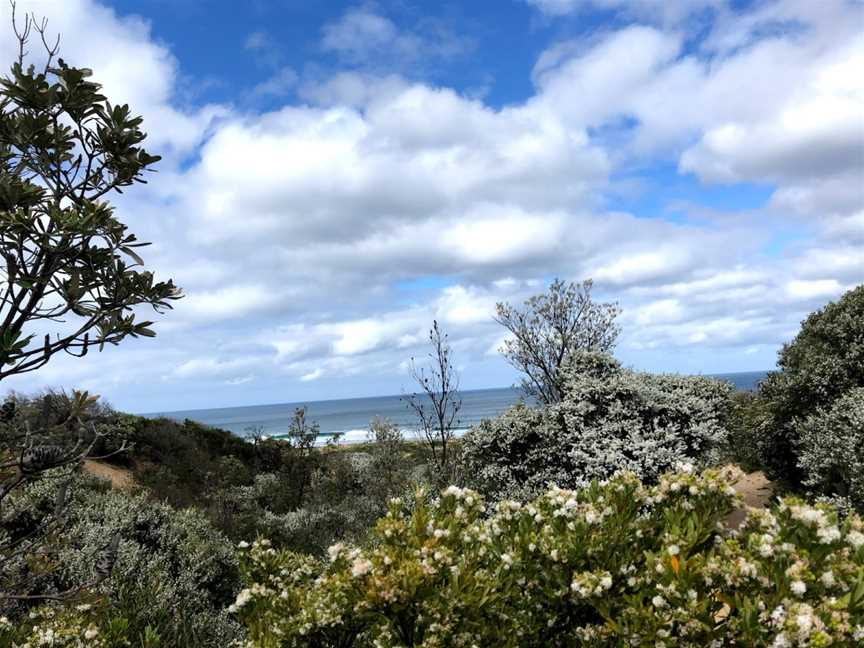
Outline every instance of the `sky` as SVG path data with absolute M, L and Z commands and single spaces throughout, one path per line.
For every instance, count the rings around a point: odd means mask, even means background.
M 520 303 L 555 279 L 593 279 L 595 298 L 620 303 L 622 334 L 615 354 L 625 365 L 648 371 L 715 373 L 770 369 L 806 315 L 864 280 L 864 4 L 859 0 L 474 0 L 470 2 L 253 0 L 244 3 L 197 0 L 19 0 L 19 8 L 47 17 L 68 63 L 91 68 L 110 100 L 143 115 L 149 151 L 163 156 L 148 184 L 111 197 L 120 218 L 143 241 L 146 267 L 182 286 L 187 296 L 156 324 L 157 338 L 136 340 L 78 359 L 61 357 L 35 373 L 4 381 L 4 387 L 30 393 L 46 386 L 89 389 L 125 411 L 148 412 L 391 394 L 411 389 L 406 363 L 425 354 L 426 335 L 434 318 L 447 331 L 464 388 L 500 387 L 519 380 L 498 351 L 505 331 L 492 320 L 496 302 Z M 0 60 L 13 61 L 11 32 L 0 38 Z M 9 10 L 1 4 L 0 21 L 8 25 Z

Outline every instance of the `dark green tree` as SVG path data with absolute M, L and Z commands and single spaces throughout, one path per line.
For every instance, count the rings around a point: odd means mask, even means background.
M 135 250 L 143 245 L 116 216 L 107 195 L 144 180 L 144 174 L 159 158 L 141 147 L 146 135 L 141 129 L 142 119 L 133 115 L 127 105 L 113 105 L 101 94 L 88 69 L 71 67 L 56 57 L 58 40 L 52 47 L 45 38 L 45 25 L 26 15 L 21 28 L 13 23 L 20 50 L 8 76 L 0 78 L 0 299 L 0 379 L 39 369 L 60 351 L 81 357 L 94 345 L 116 344 L 128 336 L 154 336 L 150 322 L 137 320 L 133 309 L 147 304 L 159 312 L 182 294 L 172 281 L 156 281 L 152 272 L 141 269 L 143 262 Z M 26 46 L 34 31 L 40 35 L 48 57 L 43 66 L 25 65 Z
M 769 413 L 758 438 L 761 456 L 774 476 L 799 484 L 802 477 L 797 462 L 798 429 L 803 420 L 822 409 L 829 410 L 834 402 L 856 388 L 864 387 L 864 284 L 847 292 L 838 300 L 811 314 L 803 321 L 801 329 L 795 339 L 783 346 L 779 353 L 778 364 L 780 370 L 769 374 L 760 387 L 760 394 L 767 401 Z
M 128 106 L 113 106 L 90 79 L 90 70 L 72 67 L 56 57 L 60 38 L 51 45 L 46 38 L 46 23 L 27 14 L 19 25 L 12 2 L 12 21 L 19 52 L 8 76 L 0 77 L 0 379 L 37 370 L 61 352 L 81 357 L 94 345 L 116 344 L 128 336 L 154 336 L 150 321 L 136 321 L 135 308 L 149 305 L 158 312 L 183 295 L 171 280 L 158 283 L 135 251 L 143 245 L 115 216 L 107 195 L 144 180 L 143 175 L 159 158 L 144 151 L 140 117 L 132 115 Z M 69 498 L 67 487 L 71 476 L 116 430 L 95 424 L 91 415 L 97 397 L 75 391 L 70 399 L 62 394 L 44 398 L 43 403 L 66 404 L 47 418 L 22 417 L 13 397 L 0 410 L 0 612 L 12 611 L 16 605 L 75 596 L 89 586 L 77 586 L 65 591 L 42 587 L 42 572 L 54 568 L 51 539 L 62 535 Z M 52 510 L 17 510 L 15 503 L 26 486 L 51 478 L 59 484 Z M 119 536 L 105 539 L 104 554 L 94 565 L 93 586 L 108 576 L 117 554 Z M 46 51 L 43 65 L 25 65 L 28 42 L 37 33 Z M 109 455 L 126 449 L 121 442 Z

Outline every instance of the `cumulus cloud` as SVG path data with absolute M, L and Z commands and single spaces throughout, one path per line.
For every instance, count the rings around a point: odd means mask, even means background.
M 581 41 L 550 43 L 534 64 L 531 94 L 501 107 L 441 83 L 419 82 L 398 65 L 384 73 L 373 59 L 382 48 L 407 60 L 427 62 L 460 55 L 433 24 L 400 25 L 371 5 L 356 6 L 322 29 L 322 48 L 344 67 L 316 78 L 301 78 L 282 66 L 256 91 L 283 102 L 267 112 L 213 106 L 181 107 L 177 89 L 178 62 L 141 19 L 122 17 L 90 0 L 64 3 L 51 23 L 65 33 L 69 61 L 92 64 L 110 92 L 144 114 L 156 150 L 178 153 L 164 162 L 157 183 L 117 199 L 133 230 L 154 243 L 146 261 L 184 286 L 188 296 L 162 324 L 157 341 L 115 350 L 91 364 L 59 362 L 44 379 L 86 385 L 105 380 L 122 399 L 177 403 L 153 384 L 206 406 L 221 388 L 248 402 L 262 402 L 281 388 L 321 397 L 400 388 L 405 358 L 421 354 L 432 319 L 442 321 L 467 368 L 485 366 L 485 385 L 513 382 L 502 361 L 491 359 L 502 338 L 492 318 L 497 300 L 522 301 L 557 275 L 569 280 L 594 276 L 599 298 L 619 300 L 624 310 L 621 358 L 651 368 L 694 368 L 735 369 L 734 362 L 769 365 L 777 345 L 794 332 L 804 314 L 864 279 L 862 167 L 862 48 L 854 28 L 862 13 L 859 4 L 771 2 L 743 13 L 717 2 L 692 3 L 713 18 L 694 27 L 679 2 L 658 20 L 646 17 L 658 3 L 597 1 L 590 6 L 621 12 L 618 30 L 599 32 Z M 667 165 L 696 186 L 688 205 L 673 214 L 611 208 L 613 193 L 628 179 L 654 189 L 651 169 Z M 771 188 L 768 203 L 741 211 L 700 205 L 699 182 L 729 187 L 759 182 Z M 590 3 L 534 0 L 549 15 L 564 15 Z M 262 53 L 273 44 L 264 31 L 248 37 L 249 50 Z M 427 281 L 430 288 L 400 293 L 400 283 Z M 102 67 L 98 53 L 109 45 L 118 53 Z

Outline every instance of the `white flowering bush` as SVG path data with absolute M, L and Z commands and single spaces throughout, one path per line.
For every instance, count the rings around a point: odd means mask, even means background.
M 244 546 L 247 583 L 231 607 L 249 629 L 245 647 L 417 647 L 698 646 L 852 646 L 864 641 L 864 523 L 854 513 L 841 523 L 828 505 L 809 506 L 796 499 L 785 500 L 769 511 L 752 511 L 739 531 L 726 530 L 722 522 L 737 502 L 728 475 L 712 469 L 700 474 L 684 466 L 681 472 L 663 475 L 655 486 L 644 486 L 633 473 L 624 472 L 575 492 L 554 487 L 528 504 L 505 499 L 490 510 L 477 492 L 451 486 L 432 502 L 420 491 L 410 514 L 402 502 L 394 500 L 387 515 L 379 521 L 368 549 L 334 544 L 326 561 L 274 548 L 265 539 Z
M 31 580 L 42 589 L 31 594 L 51 594 L 81 587 L 80 596 L 87 603 L 98 602 L 100 613 L 77 617 L 60 605 L 42 608 L 37 622 L 27 620 L 28 611 L 23 606 L 41 604 L 41 599 L 19 601 L 6 613 L 12 625 L 20 626 L 23 616 L 25 629 L 35 626 L 39 632 L 52 632 L 57 642 L 31 645 L 71 645 L 93 625 L 104 637 L 108 628 L 120 624 L 130 637 L 137 637 L 147 630 L 161 637 L 162 645 L 224 646 L 226 641 L 241 634 L 241 628 L 225 611 L 240 585 L 237 560 L 232 543 L 214 529 L 202 513 L 193 509 L 178 511 L 166 505 L 149 501 L 144 494 L 133 495 L 105 489 L 89 478 L 77 477 L 69 485 L 71 497 L 63 527 L 52 541 L 49 556 L 54 567 L 42 577 Z M 43 480 L 30 486 L 11 502 L 8 513 L 12 517 L 16 511 L 38 510 L 54 504 L 57 486 L 55 480 Z M 116 557 L 109 578 L 97 579 L 100 560 L 106 546 L 115 535 L 120 537 Z M 25 557 L 4 567 L 24 573 L 28 570 L 41 571 L 41 567 Z
M 605 479 L 618 470 L 630 470 L 647 482 L 651 482 L 683 460 L 707 465 L 716 462 L 727 440 L 727 419 L 732 408 L 734 388 L 727 383 L 700 377 L 645 374 L 625 369 L 610 355 L 584 352 L 574 355 L 566 369 L 562 401 L 536 409 L 520 403 L 498 418 L 484 421 L 462 439 L 462 461 L 466 484 L 492 498 L 505 497 L 525 498 L 539 493 L 551 483 L 572 488 L 582 486 L 594 479 Z
M 93 620 L 92 606 L 88 603 L 75 606 L 59 607 L 44 606 L 33 610 L 18 628 L 5 617 L 0 617 L 0 648 L 35 648 L 43 646 L 77 648 L 110 648 L 115 645 L 112 641 L 112 635 L 101 631 L 98 624 Z
M 864 388 L 858 388 L 837 399 L 830 408 L 821 409 L 798 424 L 798 439 L 797 443 L 798 465 L 804 474 L 803 484 L 819 495 L 844 501 L 860 511 L 864 511 Z

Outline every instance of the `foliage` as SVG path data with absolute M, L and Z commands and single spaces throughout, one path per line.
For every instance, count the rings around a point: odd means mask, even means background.
M 83 357 L 90 347 L 116 344 L 128 336 L 153 336 L 152 322 L 135 320 L 135 308 L 147 304 L 159 312 L 182 295 L 171 281 L 157 283 L 152 272 L 136 269 L 144 263 L 135 250 L 143 245 L 115 216 L 113 208 L 103 197 L 142 180 L 144 172 L 160 159 L 140 147 L 147 135 L 141 130 L 141 118 L 132 115 L 128 106 L 111 105 L 100 92 L 100 85 L 89 80 L 91 70 L 69 67 L 61 58 L 54 64 L 55 47 L 49 47 L 45 68 L 24 67 L 25 47 L 34 27 L 44 39 L 45 22 L 40 26 L 27 17 L 19 33 L 20 54 L 9 76 L 0 78 L 0 255 L 4 264 L 0 292 L 0 379 L 40 368 L 60 351 Z
M 113 435 L 114 429 L 107 423 L 106 409 L 98 407 L 98 397 L 78 391 L 71 393 L 47 391 L 38 398 L 28 399 L 15 395 L 6 401 L 0 414 L 0 610 L 18 600 L 26 600 L 45 595 L 41 584 L 54 563 L 51 553 L 52 538 L 62 531 L 69 509 L 73 477 L 84 460 L 93 456 L 94 450 Z M 26 498 L 16 498 L 20 491 L 50 481 L 53 495 L 49 502 L 21 510 L 19 506 Z M 53 589 L 48 592 L 53 597 L 71 596 L 86 585 L 82 582 L 70 587 L 68 591 Z M 109 574 L 113 560 L 108 560 L 104 570 L 95 574 L 89 584 L 94 585 Z M 23 562 L 39 565 L 39 569 L 16 569 Z M 121 452 L 125 447 L 121 442 L 114 452 Z M 105 541 L 110 548 L 112 540 L 108 537 Z
M 368 467 L 363 471 L 361 487 L 363 491 L 382 503 L 403 491 L 408 480 L 407 469 L 408 465 L 404 456 L 404 440 L 400 429 L 390 420 L 375 417 L 370 424 L 368 451 L 371 457 Z
M 370 426 L 370 441 L 362 452 L 340 449 L 317 450 L 309 454 L 309 482 L 302 501 L 296 499 L 291 489 L 292 472 L 258 473 L 251 484 L 223 488 L 210 494 L 210 514 L 216 525 L 235 541 L 260 535 L 266 536 L 277 546 L 322 556 L 327 547 L 338 540 L 362 540 L 377 518 L 386 511 L 386 503 L 392 496 L 405 492 L 411 460 L 403 455 L 403 443 L 398 429 L 387 420 L 374 420 Z
M 411 375 L 421 391 L 404 397 L 407 405 L 416 415 L 422 435 L 431 454 L 434 471 L 439 479 L 446 482 L 450 479 L 452 471 L 452 460 L 450 450 L 458 422 L 458 415 L 462 405 L 462 401 L 459 395 L 459 377 L 453 364 L 452 353 L 447 334 L 440 329 L 437 321 L 433 321 L 433 326 L 429 333 L 429 341 L 432 349 L 428 355 L 429 361 L 428 367 L 417 367 L 413 357 L 410 364 Z
M 111 572 L 107 577 L 82 590 L 72 603 L 98 608 L 98 615 L 87 615 L 87 626 L 94 623 L 102 637 L 113 627 L 123 626 L 123 637 L 132 639 L 148 635 L 159 636 L 163 646 L 225 646 L 225 640 L 238 635 L 239 628 L 225 613 L 225 608 L 235 595 L 238 584 L 237 562 L 232 544 L 212 527 L 204 515 L 193 509 L 177 511 L 166 505 L 150 501 L 144 494 L 134 495 L 106 489 L 90 479 L 78 476 L 71 490 L 74 494 L 61 530 L 53 539 L 49 556 L 55 567 L 41 573 L 39 584 L 45 593 L 74 589 L 93 582 L 94 573 L 100 569 L 98 558 L 105 548 L 105 538 L 120 538 Z M 11 502 L 9 517 L 19 524 L 26 522 L 28 512 L 50 506 L 55 496 L 56 482 L 44 480 L 29 487 Z M 41 614 L 46 625 L 40 632 L 68 622 L 69 606 L 50 606 L 32 614 Z M 14 574 L 39 568 L 26 556 L 11 566 Z M 5 610 L 10 617 L 25 614 L 27 601 L 19 601 L 16 608 Z M 54 613 L 44 614 L 45 609 L 54 609 Z
M 328 562 L 272 549 L 266 541 L 255 542 L 245 559 L 248 583 L 232 606 L 249 629 L 248 646 L 271 647 L 460 646 L 704 646 L 708 645 L 787 646 L 851 645 L 864 637 L 864 522 L 854 514 L 839 524 L 835 511 L 824 505 L 812 507 L 790 498 L 769 512 L 752 510 L 740 533 L 728 532 L 721 523 L 737 500 L 726 476 L 712 470 L 698 475 L 684 465 L 682 473 L 664 475 L 655 487 L 644 487 L 632 473 L 619 473 L 606 483 L 594 483 L 579 492 L 553 488 L 529 504 L 502 500 L 488 516 L 482 498 L 473 491 L 450 487 L 431 505 L 421 492 L 410 515 L 396 501 L 375 529 L 376 541 L 369 550 L 333 545 Z
M 864 511 L 864 387 L 851 390 L 839 398 L 827 409 L 820 409 L 802 421 L 797 427 L 798 435 L 797 447 L 798 465 L 804 475 L 803 484 L 817 494 L 845 501 L 859 511 Z
M 644 374 L 622 368 L 611 356 L 594 352 L 575 352 L 562 372 L 562 401 L 536 410 L 520 403 L 496 419 L 486 420 L 466 434 L 461 443 L 465 482 L 491 498 L 532 496 L 553 483 L 572 488 L 583 485 L 593 479 L 605 479 L 618 470 L 630 470 L 649 483 L 684 460 L 708 464 L 717 458 L 726 440 L 726 423 L 734 389 L 725 382 L 698 377 Z
M 770 404 L 770 411 L 759 446 L 761 457 L 773 476 L 798 485 L 803 478 L 796 452 L 800 422 L 820 409 L 827 409 L 839 398 L 856 388 L 864 387 L 864 284 L 843 295 L 837 302 L 833 302 L 808 316 L 796 338 L 781 349 L 778 360 L 780 371 L 771 373 L 760 386 L 760 393 Z
M 555 279 L 546 293 L 534 296 L 527 300 L 521 310 L 507 303 L 499 303 L 496 307 L 496 321 L 507 329 L 511 336 L 505 342 L 501 351 L 507 360 L 526 376 L 521 386 L 527 395 L 545 404 L 557 403 L 563 396 L 564 378 L 559 371 L 568 363 L 572 354 L 581 351 L 611 352 L 620 330 L 614 321 L 621 311 L 616 303 L 596 303 L 591 296 L 593 283 L 590 279 L 579 284 Z
M 133 470 L 136 481 L 147 487 L 155 499 L 168 502 L 178 508 L 202 503 L 202 496 L 211 489 L 230 485 L 250 483 L 257 466 L 265 455 L 277 453 L 255 448 L 230 432 L 213 428 L 188 420 L 180 422 L 165 418 L 149 418 L 120 414 L 114 419 L 113 426 L 123 428 L 123 436 L 132 449 L 122 454 L 112 457 L 111 461 Z
M 749 391 L 736 391 L 732 397 L 732 408 L 727 421 L 728 434 L 725 452 L 725 459 L 749 471 L 761 470 L 763 466 L 763 460 L 760 450 L 760 446 L 766 433 L 765 429 L 770 412 L 770 403 L 757 392 Z

